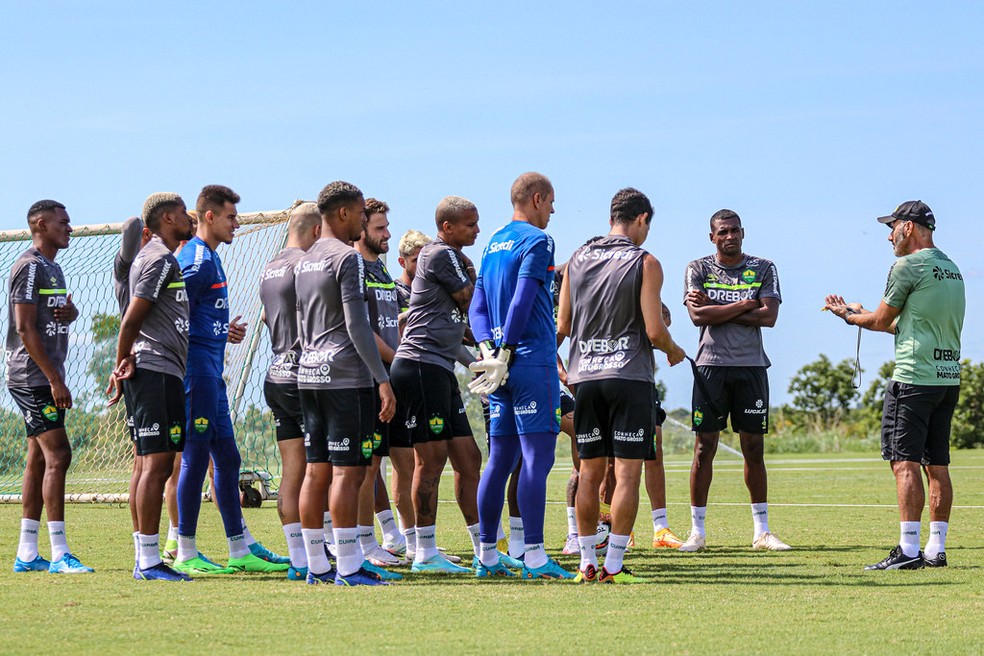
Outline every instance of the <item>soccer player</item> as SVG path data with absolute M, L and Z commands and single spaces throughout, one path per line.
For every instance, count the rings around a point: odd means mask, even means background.
M 241 197 L 227 187 L 209 184 L 203 188 L 196 202 L 198 232 L 177 255 L 187 289 L 190 311 L 189 350 L 185 380 L 187 435 L 178 484 L 179 528 L 178 555 L 173 567 L 187 573 L 229 573 L 233 571 L 267 572 L 289 570 L 289 560 L 274 556 L 249 538 L 242 516 L 239 495 L 239 472 L 241 461 L 231 422 L 225 383 L 222 377 L 226 342 L 237 344 L 244 339 L 246 324 L 230 319 L 226 277 L 216 250 L 220 243 L 230 244 L 238 227 L 236 205 Z M 201 505 L 201 492 L 210 460 L 214 463 L 215 502 L 221 514 L 230 552 L 228 567 L 222 568 L 199 554 L 195 537 Z
M 259 295 L 264 308 L 263 319 L 270 333 L 273 357 L 264 382 L 264 395 L 275 419 L 277 444 L 281 457 L 281 483 L 278 491 L 277 506 L 292 563 L 286 577 L 291 580 L 306 580 L 308 565 L 301 529 L 299 510 L 299 497 L 306 467 L 304 444 L 303 415 L 297 383 L 297 370 L 300 357 L 300 346 L 297 321 L 297 301 L 295 289 L 295 268 L 301 258 L 321 236 L 321 215 L 315 203 L 307 202 L 299 205 L 291 211 L 286 246 L 267 265 L 261 277 Z
M 85 566 L 69 551 L 66 538 L 64 514 L 65 477 L 72 460 L 72 451 L 65 429 L 65 410 L 72 407 L 72 394 L 65 382 L 65 361 L 68 349 L 70 324 L 78 318 L 79 312 L 67 291 L 63 272 L 55 260 L 59 250 L 68 248 L 72 229 L 65 205 L 53 200 L 42 200 L 33 204 L 26 215 L 33 243 L 13 264 L 8 283 L 8 327 L 5 352 L 8 390 L 24 416 L 28 447 L 22 490 L 22 515 L 19 546 L 13 568 L 13 572 L 46 571 L 53 573 L 88 573 L 94 570 Z M 38 553 L 38 535 L 42 507 L 46 509 L 51 547 L 51 561 L 43 559 Z
M 190 576 L 172 569 L 162 562 L 159 546 L 159 528 L 165 482 L 172 473 L 176 455 L 182 451 L 185 443 L 185 407 L 183 382 L 188 350 L 188 301 L 182 274 L 172 251 L 191 234 L 191 221 L 182 198 L 175 193 L 163 192 L 150 195 L 144 205 L 142 217 L 152 237 L 129 266 L 129 283 L 126 297 L 118 296 L 124 309 L 117 346 L 115 368 L 110 377 L 108 392 L 113 395 L 110 404 L 119 400 L 120 386 L 125 397 L 136 453 L 134 464 L 135 485 L 131 482 L 131 504 L 137 515 L 138 561 L 132 576 L 138 580 L 187 581 Z M 136 233 L 132 223 L 128 229 Z M 133 242 L 134 234 L 126 235 Z
M 653 347 L 665 352 L 670 366 L 678 364 L 686 356 L 667 331 L 660 312 L 663 276 L 659 260 L 641 248 L 650 231 L 653 209 L 648 197 L 634 188 L 624 188 L 612 198 L 609 235 L 580 247 L 571 259 L 562 285 L 558 323 L 559 334 L 571 337 L 568 379 L 576 388 L 574 424 L 581 462 L 577 499 L 577 510 L 581 561 L 576 582 L 631 583 L 641 582 L 622 563 L 637 513 L 643 462 L 650 453 L 655 427 Z M 614 457 L 617 483 L 611 505 L 612 530 L 604 566 L 598 572 L 595 535 L 599 506 L 599 489 L 606 474 L 608 457 Z
M 359 490 L 372 457 L 375 419 L 385 422 L 393 417 L 395 401 L 387 372 L 380 358 L 367 313 L 364 263 L 358 252 L 349 245 L 362 235 L 365 201 L 360 189 L 341 180 L 326 185 L 317 197 L 322 220 L 322 238 L 299 260 L 295 276 L 301 356 L 297 379 L 304 418 L 307 467 L 300 495 L 300 512 L 303 536 L 309 564 L 307 584 L 334 583 L 338 585 L 385 585 L 378 574 L 367 569 L 358 536 Z M 336 548 L 337 570 L 333 576 L 324 543 L 324 502 L 330 479 L 330 509 Z M 377 415 L 373 381 L 378 385 L 379 410 Z
M 416 274 L 417 260 L 421 249 L 433 240 L 420 231 L 410 229 L 401 238 L 398 245 L 398 262 L 403 270 L 401 276 L 394 281 L 398 292 L 400 312 L 406 312 L 409 308 L 409 301 L 411 293 L 412 282 Z
M 476 566 L 476 576 L 514 576 L 500 561 L 497 542 L 506 482 L 522 455 L 522 467 L 518 483 L 517 498 L 522 520 L 525 545 L 522 579 L 565 579 L 574 577 L 546 554 L 543 535 L 547 477 L 554 461 L 556 437 L 560 430 L 560 394 L 556 355 L 557 332 L 554 321 L 551 288 L 554 270 L 554 242 L 544 231 L 554 210 L 554 188 L 543 174 L 531 172 L 521 175 L 512 185 L 510 195 L 514 211 L 512 222 L 495 232 L 482 255 L 481 269 L 469 314 L 482 357 L 469 368 L 480 375 L 469 386 L 471 392 L 490 395 L 490 454 L 479 485 L 481 556 Z
M 709 236 L 717 251 L 713 254 L 693 261 L 687 266 L 685 304 L 694 325 L 700 328 L 693 393 L 692 426 L 696 436 L 690 480 L 692 529 L 680 551 L 695 552 L 705 548 L 705 525 L 707 498 L 713 475 L 713 462 L 720 435 L 730 414 L 732 430 L 738 431 L 744 462 L 744 479 L 750 495 L 753 522 L 753 549 L 781 551 L 791 547 L 770 532 L 768 520 L 767 475 L 764 459 L 764 434 L 768 432 L 769 396 L 767 369 L 771 364 L 763 348 L 762 328 L 775 326 L 781 301 L 779 280 L 775 265 L 769 260 L 744 254 L 742 244 L 745 234 L 738 213 L 723 208 L 711 216 Z
M 449 459 L 455 472 L 455 494 L 472 540 L 474 556 L 479 555 L 479 531 L 477 492 L 481 454 L 474 440 L 454 373 L 454 367 L 466 332 L 468 309 L 474 289 L 474 267 L 460 249 L 473 244 L 479 232 L 479 212 L 472 202 L 458 196 L 448 196 L 436 208 L 437 239 L 420 249 L 405 330 L 391 367 L 394 388 L 399 404 L 396 421 L 402 422 L 410 434 L 416 456 L 413 490 L 417 545 L 412 570 L 452 573 L 468 573 L 473 570 L 452 563 L 438 551 L 435 536 L 438 490 L 444 466 Z
M 961 336 L 966 305 L 964 280 L 956 264 L 935 246 L 933 236 L 937 221 L 929 206 L 919 200 L 902 203 L 892 214 L 877 219 L 890 228 L 889 239 L 898 258 L 891 268 L 883 298 L 875 312 L 866 310 L 859 304 L 846 304 L 842 296 L 827 296 L 825 307 L 851 325 L 895 334 L 895 369 L 885 395 L 882 423 L 882 458 L 890 462 L 895 477 L 900 517 L 900 542 L 883 561 L 864 567 L 868 570 L 912 569 L 947 566 L 945 544 L 953 495 L 949 471 L 949 438 L 952 415 L 959 396 L 961 367 L 960 360 Z M 926 498 L 919 465 L 927 474 L 930 494 L 930 537 L 920 553 L 920 521 Z

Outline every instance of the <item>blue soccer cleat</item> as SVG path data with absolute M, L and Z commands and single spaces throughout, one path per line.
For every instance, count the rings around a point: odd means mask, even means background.
M 547 563 L 541 567 L 531 568 L 524 565 L 521 576 L 525 580 L 544 579 L 548 580 L 557 579 L 573 579 L 575 575 L 565 570 L 554 559 L 548 559 Z
M 305 580 L 308 585 L 331 584 L 335 581 L 335 570 L 328 570 L 327 572 L 320 574 L 316 574 L 312 572 L 308 571 Z
M 500 562 L 510 569 L 521 570 L 524 566 L 523 558 L 515 558 L 506 553 L 500 551 L 499 554 Z
M 376 575 L 382 580 L 387 581 L 393 581 L 402 580 L 403 576 L 399 573 L 387 571 L 387 570 L 374 565 L 367 560 L 364 560 L 361 566 L 361 569 Z
M 308 567 L 301 567 L 297 568 L 291 565 L 287 572 L 287 579 L 294 581 L 305 581 L 307 577 L 308 573 Z
M 474 571 L 469 568 L 457 565 L 451 562 L 441 554 L 438 554 L 422 561 L 414 561 L 411 568 L 411 572 L 422 573 L 468 574 Z
M 93 568 L 88 567 L 84 565 L 72 554 L 66 553 L 59 560 L 51 562 L 48 569 L 49 573 L 58 574 L 71 574 L 90 573 L 94 572 Z
M 390 584 L 380 579 L 378 575 L 365 569 L 361 568 L 354 573 L 344 577 L 336 572 L 334 580 L 335 585 L 340 586 L 357 586 L 362 585 L 385 586 Z
M 275 564 L 290 564 L 290 558 L 276 554 L 268 550 L 260 542 L 256 542 L 248 546 L 251 554 L 267 562 Z
M 133 575 L 134 579 L 139 580 L 155 580 L 179 582 L 194 580 L 188 575 L 173 569 L 161 561 L 160 563 L 151 567 L 142 569 L 136 568 Z
M 507 568 L 501 560 L 492 566 L 486 566 L 479 561 L 475 566 L 476 578 L 490 578 L 501 577 L 508 578 L 517 576 Z
M 48 571 L 51 563 L 38 555 L 31 561 L 24 561 L 17 557 L 13 566 L 13 572 L 18 573 L 36 571 Z

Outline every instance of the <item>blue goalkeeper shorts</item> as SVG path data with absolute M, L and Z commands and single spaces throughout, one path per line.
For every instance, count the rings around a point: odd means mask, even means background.
M 558 372 L 555 366 L 527 365 L 514 364 L 509 370 L 509 377 L 505 384 L 489 396 L 490 428 L 489 433 L 494 436 L 545 433 L 559 434 L 560 430 L 560 388 Z
M 231 419 L 225 382 L 220 378 L 190 375 L 185 377 L 186 413 L 187 420 L 186 441 L 196 442 L 226 439 L 235 439 Z

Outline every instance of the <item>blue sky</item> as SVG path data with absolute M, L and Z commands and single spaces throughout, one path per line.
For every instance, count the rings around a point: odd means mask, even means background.
M 484 229 L 473 255 L 509 216 L 508 185 L 522 171 L 539 170 L 552 178 L 558 197 L 551 227 L 562 261 L 584 240 L 607 229 L 608 204 L 614 191 L 630 184 L 648 193 L 658 210 L 648 247 L 664 263 L 666 300 L 677 320 L 670 329 L 684 348 L 693 353 L 697 338 L 681 304 L 685 263 L 710 252 L 706 219 L 723 206 L 738 211 L 747 229 L 745 251 L 775 260 L 785 294 L 778 324 L 766 337 L 774 402 L 785 400 L 789 376 L 822 352 L 837 360 L 853 355 L 854 331 L 818 311 L 828 291 L 875 306 L 893 258 L 884 227 L 873 221 L 904 200 L 921 198 L 938 216 L 937 243 L 966 274 L 968 305 L 962 354 L 984 360 L 979 287 L 984 269 L 970 251 L 984 169 L 984 51 L 979 34 L 984 8 L 976 3 L 857 2 L 637 3 L 289 3 L 135 3 L 93 1 L 0 4 L 0 146 L 0 229 L 20 228 L 28 205 L 42 197 L 65 202 L 76 225 L 117 221 L 137 212 L 150 192 L 172 189 L 192 198 L 205 183 L 225 183 L 241 193 L 243 212 L 284 208 L 296 198 L 313 198 L 326 182 L 343 178 L 391 204 L 394 234 L 414 226 L 433 234 L 433 208 L 444 194 L 464 195 L 478 204 Z M 662 367 L 670 408 L 689 404 L 690 372 Z M 891 337 L 867 334 L 861 359 L 871 374 L 892 354 Z

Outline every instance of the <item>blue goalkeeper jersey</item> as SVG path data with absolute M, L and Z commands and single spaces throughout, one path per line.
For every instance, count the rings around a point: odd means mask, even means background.
M 221 378 L 224 366 L 224 356 L 229 324 L 229 308 L 227 280 L 218 254 L 199 238 L 195 237 L 187 242 L 178 254 L 177 259 L 181 267 L 190 305 L 190 320 L 189 343 L 186 376 L 208 376 Z
M 489 318 L 494 340 L 501 346 L 510 303 L 515 295 L 519 278 L 530 278 L 540 283 L 526 326 L 522 330 L 513 361 L 515 365 L 556 365 L 557 344 L 551 288 L 554 276 L 554 241 L 544 231 L 526 222 L 512 221 L 494 234 L 482 255 L 481 270 L 476 286 L 483 290 L 488 306 Z

